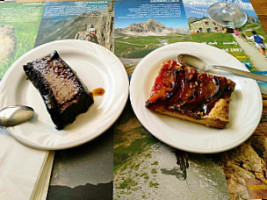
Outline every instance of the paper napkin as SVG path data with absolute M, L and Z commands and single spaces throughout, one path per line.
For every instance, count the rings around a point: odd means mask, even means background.
M 32 199 L 37 200 L 45 200 L 46 198 L 49 182 L 53 161 L 54 155 L 54 151 L 45 151 L 33 149 L 29 147 L 25 146 L 17 141 L 12 137 L 4 130 L 0 130 L 0 200 L 28 200 Z

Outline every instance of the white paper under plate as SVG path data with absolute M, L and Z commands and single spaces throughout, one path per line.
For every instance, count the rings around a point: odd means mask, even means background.
M 160 69 L 162 62 L 171 59 L 176 59 L 178 54 L 185 53 L 194 55 L 199 57 L 209 64 L 219 64 L 239 69 L 248 71 L 244 65 L 231 55 L 217 48 L 204 44 L 189 42 L 182 42 L 165 46 L 157 49 L 146 56 L 138 65 L 133 73 L 130 85 L 130 99 L 135 113 L 140 121 L 147 130 L 161 141 L 173 147 L 183 150 L 196 153 L 215 153 L 225 151 L 235 147 L 242 143 L 252 135 L 260 120 L 262 112 L 262 97 L 258 86 L 255 80 L 238 76 L 222 71 L 216 71 L 216 75 L 221 75 L 227 77 L 236 83 L 235 91 L 232 93 L 229 114 L 230 122 L 225 129 L 219 129 L 211 128 L 191 122 L 162 115 L 152 112 L 145 107 L 145 102 L 148 98 L 156 77 Z
M 89 141 L 95 138 L 105 131 L 114 123 L 121 113 L 126 103 L 128 96 L 129 85 L 127 73 L 123 65 L 117 57 L 109 50 L 101 46 L 91 42 L 76 40 L 59 40 L 38 47 L 30 51 L 17 60 L 6 73 L 0 85 L 0 107 L 4 107 L 8 105 L 14 105 L 21 104 L 30 106 L 34 108 L 36 115 L 32 120 L 18 126 L 8 128 L 9 133 L 19 141 L 30 146 L 41 149 L 63 149 L 73 147 Z M 83 84 L 91 91 L 97 88 L 104 88 L 105 92 L 103 96 L 98 96 L 94 97 L 95 102 L 86 113 L 80 114 L 73 123 L 69 125 L 63 130 L 57 130 L 50 117 L 47 111 L 44 103 L 38 91 L 26 77 L 22 66 L 29 62 L 47 55 L 54 50 L 57 50 L 61 58 L 66 61 L 77 74 Z

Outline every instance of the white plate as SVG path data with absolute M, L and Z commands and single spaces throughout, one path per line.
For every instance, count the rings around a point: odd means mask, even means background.
M 128 77 L 125 68 L 118 58 L 109 50 L 97 44 L 85 41 L 77 40 L 61 40 L 45 44 L 30 51 L 18 59 L 8 70 L 0 84 L 0 108 L 4 107 L 8 105 L 12 105 L 21 104 L 33 107 L 37 115 L 33 120 L 18 126 L 8 128 L 9 133 L 19 141 L 34 148 L 55 150 L 56 149 L 63 149 L 73 147 L 89 141 L 97 137 L 111 126 L 120 115 L 126 103 L 128 97 L 129 85 Z M 26 76 L 22 66 L 26 63 L 49 54 L 52 50 L 57 50 L 60 56 L 67 62 L 90 91 L 96 88 L 101 87 L 105 89 L 104 95 L 94 97 L 95 102 L 86 113 L 80 114 L 73 123 L 69 125 L 63 130 L 57 130 L 48 113 L 40 94 L 30 81 L 26 80 Z
M 190 122 L 154 113 L 148 110 L 145 106 L 145 102 L 149 97 L 151 89 L 154 83 L 155 78 L 160 70 L 161 63 L 170 59 L 176 59 L 177 55 L 181 53 L 188 53 L 199 57 L 209 64 L 221 64 L 243 70 L 247 70 L 244 65 L 231 55 L 217 48 L 204 44 L 189 42 L 181 42 L 162 47 L 148 54 L 137 66 L 132 76 L 130 86 L 130 99 L 135 113 L 145 128 L 156 137 L 163 142 L 173 147 L 187 151 L 197 153 L 213 153 L 225 151 L 237 146 L 249 138 L 257 126 L 260 120 L 262 112 L 262 97 L 258 85 L 254 80 L 237 76 L 221 71 L 217 71 L 216 73 L 227 77 L 234 81 L 236 85 L 235 91 L 232 93 L 229 114 L 230 122 L 225 129 L 219 130 Z

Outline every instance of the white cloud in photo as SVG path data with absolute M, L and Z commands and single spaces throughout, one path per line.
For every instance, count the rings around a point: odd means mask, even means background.
M 184 5 L 187 6 L 199 6 L 203 7 L 208 6 L 214 3 L 216 3 L 219 1 L 217 0 L 197 0 L 199 1 L 193 0 L 183 0 Z
M 251 3 L 242 2 L 242 0 L 239 4 L 240 7 L 245 10 L 252 10 L 253 11 L 254 10 L 251 4 Z
M 214 3 L 220 2 L 224 2 L 224 1 L 212 0 L 197 0 L 199 1 L 193 0 L 183 0 L 184 5 L 187 6 L 192 6 L 207 7 Z M 247 10 L 253 10 L 253 8 L 251 4 L 252 3 L 246 2 L 241 1 L 243 0 L 233 0 L 233 2 L 241 7 L 242 9 Z M 228 1 L 226 0 L 225 0 L 226 3 Z

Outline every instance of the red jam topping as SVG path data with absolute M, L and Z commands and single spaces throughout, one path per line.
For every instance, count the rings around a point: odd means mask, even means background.
M 200 118 L 203 116 L 208 115 L 211 110 L 214 106 L 216 101 L 222 98 L 226 97 L 230 97 L 235 85 L 235 83 L 224 77 L 215 76 L 210 74 L 198 72 L 196 69 L 188 66 L 181 66 L 176 62 L 171 60 L 167 62 L 162 64 L 161 70 L 155 81 L 149 100 L 148 99 L 145 106 L 152 110 L 155 109 L 160 105 L 160 106 L 164 105 L 166 109 L 170 110 L 174 112 L 179 112 L 187 115 L 194 118 Z

